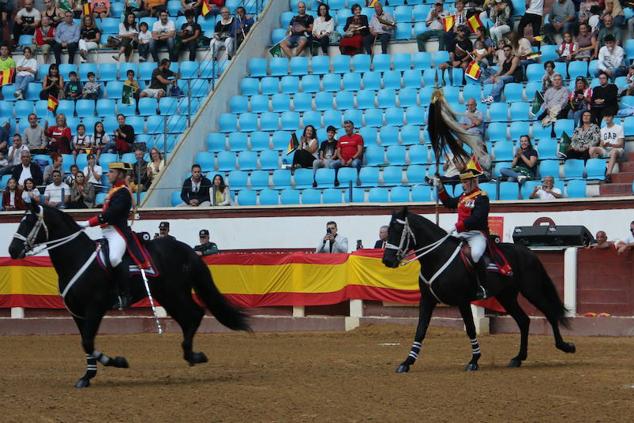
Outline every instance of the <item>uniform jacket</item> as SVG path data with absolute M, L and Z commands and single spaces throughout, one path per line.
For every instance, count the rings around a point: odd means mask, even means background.
M 490 207 L 489 199 L 487 193 L 478 188 L 470 193 L 464 193 L 457 198 L 451 197 L 444 191 L 440 193 L 439 198 L 446 207 L 458 210 L 458 221 L 455 226 L 458 232 L 463 232 L 475 230 L 481 231 L 485 233 L 489 233 L 488 222 L 488 218 Z

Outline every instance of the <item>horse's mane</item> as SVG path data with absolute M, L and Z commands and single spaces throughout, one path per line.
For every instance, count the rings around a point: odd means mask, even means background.
M 76 229 L 76 230 L 80 229 L 80 228 L 76 221 L 68 214 L 62 211 L 52 207 L 46 205 L 42 205 L 47 212 L 52 212 L 52 214 L 58 217 L 62 222 L 64 224 L 71 229 Z
M 447 233 L 445 230 L 428 219 L 420 215 L 412 213 L 408 213 L 408 220 L 417 226 L 421 226 L 423 227 L 439 238 L 444 237 Z

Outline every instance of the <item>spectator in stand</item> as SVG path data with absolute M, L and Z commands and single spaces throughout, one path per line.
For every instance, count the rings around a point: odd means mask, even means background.
M 0 176 L 6 175 L 12 173 L 14 167 L 21 163 L 21 155 L 22 151 L 29 151 L 28 147 L 22 143 L 21 135 L 15 133 L 12 144 L 8 149 L 8 153 L 5 160 L 6 162 L 0 170 Z
M 208 0 L 208 4 L 211 8 L 210 13 L 213 17 L 217 15 L 221 12 L 221 9 L 225 6 L 226 0 Z
M 563 77 L 556 72 L 553 77 L 553 84 L 545 93 L 543 97 L 544 101 L 541 108 L 542 112 L 538 115 L 537 119 L 541 121 L 543 127 L 553 124 L 557 119 L 562 119 L 567 117 L 569 109 L 568 104 L 570 93 L 568 89 L 563 86 Z
M 633 64 L 628 67 L 628 72 L 626 76 L 626 88 L 624 89 L 620 92 L 620 96 L 629 96 L 634 95 L 634 64 Z
M 55 31 L 55 42 L 53 45 L 53 49 L 56 61 L 57 64 L 61 64 L 61 53 L 64 48 L 68 50 L 68 63 L 73 65 L 80 38 L 80 27 L 73 22 L 73 13 L 66 11 L 64 21 L 58 24 Z
M 453 45 L 458 28 L 464 25 L 467 25 L 468 12 L 465 8 L 464 0 L 457 0 L 455 3 L 455 10 L 453 11 L 454 21 L 453 27 L 447 32 L 443 33 L 444 41 L 444 45 Z
M 159 223 L 159 234 L 155 234 L 155 239 L 158 238 L 166 238 L 170 239 L 175 240 L 175 237 L 169 234 L 170 229 L 170 225 L 168 221 L 164 221 Z
M 235 39 L 232 34 L 232 28 L 234 24 L 234 18 L 229 13 L 228 8 L 223 8 L 221 14 L 221 19 L 217 21 L 214 29 L 214 33 L 210 43 L 210 49 L 214 59 L 218 60 L 224 47 L 228 60 L 232 58 Z
M 370 32 L 373 38 L 373 46 L 377 39 L 380 41 L 382 54 L 388 54 L 388 45 L 396 26 L 395 20 L 391 15 L 384 11 L 381 2 L 374 3 L 375 14 L 370 21 L 369 26 Z
M 588 87 L 588 83 L 584 77 L 580 76 L 576 78 L 574 92 L 571 92 L 569 98 L 570 110 L 568 113 L 568 118 L 574 120 L 575 126 L 579 126 L 582 113 L 587 110 L 590 110 L 592 95 L 592 89 Z
M 336 160 L 337 143 L 336 134 L 336 128 L 333 126 L 327 126 L 327 140 L 322 142 L 318 151 L 318 159 L 313 162 L 313 187 L 317 187 L 317 183 L 315 177 L 318 168 L 330 168 L 332 161 Z
M 191 11 L 192 12 L 194 16 L 200 15 L 201 13 L 201 9 L 203 1 L 204 0 L 181 0 L 182 11 L 177 14 L 182 15 L 184 14 L 186 16 L 187 12 Z
M 11 178 L 7 181 L 7 185 L 5 189 L 2 194 L 2 211 L 8 211 L 25 210 L 26 208 L 22 198 L 22 189 L 19 187 L 15 178 Z
M 545 72 L 542 78 L 542 93 L 545 93 L 553 85 L 553 81 L 555 73 L 555 65 L 553 61 L 546 61 L 544 64 L 544 68 Z
M 335 186 L 339 186 L 338 176 L 338 172 L 341 167 L 354 167 L 357 171 L 357 175 L 362 165 L 364 141 L 360 134 L 354 132 L 354 125 L 352 121 L 346 120 L 344 124 L 345 135 L 341 136 L 337 143 L 336 160 L 332 161 L 330 165 L 335 171 Z M 359 185 L 360 181 L 357 181 L 357 185 Z
M 143 0 L 144 5 L 147 15 L 154 17 L 159 17 L 161 13 L 167 10 L 167 0 Z
M 545 37 L 545 41 L 549 44 L 555 44 L 555 40 L 554 36 L 557 34 L 562 34 L 565 32 L 570 32 L 574 29 L 574 25 L 576 17 L 575 7 L 571 0 L 557 0 L 553 2 L 549 18 L 549 23 L 545 25 L 543 29 Z
M 607 234 L 603 231 L 598 231 L 595 236 L 596 243 L 589 246 L 589 248 L 596 249 L 607 249 L 612 248 L 614 247 L 614 243 L 612 241 L 608 241 Z
M 588 62 L 592 59 L 594 53 L 597 49 L 597 40 L 595 35 L 591 32 L 588 24 L 583 23 L 579 25 L 579 32 L 576 38 L 577 44 L 577 48 L 574 54 L 574 60 L 582 60 Z
M 494 65 L 494 55 L 495 51 L 493 42 L 486 32 L 483 28 L 478 28 L 475 33 L 476 37 L 474 44 L 474 51 L 473 53 L 474 57 L 478 63 L 482 68 L 483 76 L 488 72 L 488 67 Z M 491 75 L 486 75 L 484 79 L 488 78 Z
M 362 10 L 360 4 L 354 4 L 351 8 L 353 15 L 347 18 L 346 23 L 344 26 L 344 33 L 339 44 L 341 54 L 350 55 L 360 54 L 365 48 L 366 53 L 370 54 L 372 47 L 372 38 L 369 32 L 369 24 L 367 16 L 360 14 Z
M 139 61 L 143 62 L 147 61 L 152 41 L 152 33 L 149 31 L 147 22 L 142 22 L 139 24 L 138 45 Z
M 600 125 L 604 115 L 609 114 L 613 116 L 618 112 L 618 89 L 615 84 L 609 82 L 607 73 L 603 72 L 599 74 L 599 82 L 600 84 L 592 89 L 592 97 L 591 110 L 594 121 Z
M 600 143 L 598 146 L 590 148 L 589 153 L 591 158 L 596 158 L 601 157 L 609 159 L 606 170 L 605 182 L 610 184 L 613 169 L 618 159 L 624 155 L 624 131 L 622 126 L 614 123 L 614 117 L 610 114 L 605 114 L 604 117 L 605 125 L 600 130 Z
M 317 152 L 319 145 L 317 138 L 316 130 L 313 125 L 307 125 L 304 129 L 303 134 L 299 141 L 299 143 L 293 157 L 292 169 L 303 168 L 313 168 L 313 163 L 317 158 Z
M 422 52 L 426 51 L 426 42 L 433 38 L 438 38 L 439 46 L 439 50 L 445 50 L 445 36 L 444 32 L 443 19 L 446 15 L 443 9 L 443 3 L 438 0 L 430 10 L 425 21 L 427 30 L 424 32 L 416 36 L 418 51 Z
M 60 7 L 64 12 L 64 13 L 68 12 L 72 12 L 74 19 L 80 19 L 83 15 L 83 0 L 69 0 L 67 1 L 60 1 Z
M 71 154 L 70 144 L 72 137 L 71 129 L 67 126 L 66 117 L 62 114 L 57 114 L 56 119 L 56 125 L 49 127 L 48 125 L 48 121 L 45 121 L 45 133 L 49 140 L 48 145 L 49 151 L 61 154 Z
M 132 96 L 132 98 L 138 101 L 140 94 L 140 87 L 138 83 L 135 78 L 135 74 L 133 70 L 132 69 L 128 69 L 126 73 L 127 78 L 126 79 L 123 84 L 123 85 L 131 88 Z
M 69 174 L 64 178 L 63 178 L 65 183 L 71 187 L 74 183 L 76 179 L 77 174 L 79 173 L 79 169 L 77 165 L 73 163 L 70 167 L 70 174 Z
M 11 174 L 13 178 L 17 180 L 20 186 L 24 186 L 24 181 L 29 178 L 32 178 L 36 185 L 42 185 L 43 181 L 43 177 L 42 172 L 38 164 L 32 162 L 30 152 L 26 151 L 22 151 L 20 158 L 21 164 L 15 166 Z
M 6 154 L 8 153 L 9 139 L 10 130 L 11 130 L 9 118 L 0 119 L 0 153 Z
M 52 182 L 46 186 L 44 193 L 45 204 L 50 207 L 61 209 L 65 209 L 70 200 L 70 188 L 62 179 L 62 173 L 58 170 L 54 170 L 52 173 Z
M 181 51 L 187 50 L 189 53 L 189 61 L 196 61 L 196 52 L 201 35 L 202 34 L 201 27 L 195 20 L 195 14 L 193 10 L 186 10 L 185 12 L 186 22 L 182 24 L 180 31 L 177 35 L 177 58 Z
M 0 152 L 0 168 L 4 167 L 8 165 L 8 161 L 5 157 L 5 154 L 2 152 Z
M 43 181 L 44 184 L 51 184 L 53 177 L 52 173 L 56 170 L 63 174 L 63 157 L 61 154 L 53 153 L 51 155 L 52 163 L 46 166 L 44 170 Z
M 616 243 L 617 253 L 622 254 L 629 250 L 634 249 L 634 220 L 630 224 L 629 233 L 624 240 L 619 241 Z
M 82 98 L 94 100 L 98 100 L 101 95 L 101 84 L 97 82 L 95 76 L 94 72 L 87 72 L 88 81 L 83 85 L 82 94 Z
M 202 257 L 210 255 L 218 254 L 219 252 L 218 248 L 216 244 L 210 241 L 210 234 L 207 229 L 203 229 L 199 231 L 200 245 L 195 246 L 194 249 L 197 255 Z
M 42 17 L 41 25 L 36 29 L 35 34 L 35 45 L 42 55 L 44 63 L 48 63 L 48 58 L 51 48 L 55 42 L 55 27 L 50 23 L 50 19 L 46 16 Z
M 126 117 L 122 114 L 118 114 L 117 119 L 119 127 L 115 129 L 114 135 L 114 139 L 116 147 L 117 153 L 126 153 L 132 151 L 133 146 L 135 141 L 135 133 L 134 128 L 126 123 Z
M 482 125 L 483 121 L 483 116 L 481 111 L 477 110 L 477 104 L 475 99 L 469 98 L 466 103 L 466 107 L 467 109 L 460 121 L 461 126 L 468 132 L 473 135 L 483 136 L 483 129 Z
M 330 10 L 328 5 L 324 3 L 320 3 L 318 9 L 318 15 L 313 24 L 312 36 L 313 40 L 319 44 L 324 55 L 328 57 L 328 47 L 329 49 L 331 35 L 335 32 L 335 21 L 330 15 Z
M 14 60 L 11 56 L 8 46 L 2 45 L 0 48 L 0 72 L 7 71 L 11 70 L 16 68 L 16 64 Z M 0 92 L 0 100 L 4 99 L 3 98 L 1 91 Z
M 599 49 L 606 45 L 607 45 L 607 37 L 610 36 L 613 38 L 612 41 L 615 41 L 618 46 L 623 46 L 623 34 L 622 30 L 614 25 L 612 15 L 605 15 L 603 18 L 603 27 L 599 30 L 597 38 L 597 43 L 595 52 L 595 56 L 598 56 L 599 52 Z
M 562 193 L 560 189 L 554 187 L 554 178 L 551 176 L 547 176 L 543 178 L 542 185 L 535 186 L 535 187 L 530 195 L 529 199 L 552 200 L 562 198 Z
M 121 42 L 118 54 L 111 57 L 116 61 L 119 61 L 122 55 L 125 55 L 125 61 L 130 63 L 131 54 L 138 37 L 138 31 L 135 14 L 130 12 L 126 14 L 125 20 L 119 24 L 119 31 L 118 35 Z
M 517 82 L 522 82 L 523 78 L 523 73 L 519 58 L 514 55 L 510 45 L 505 45 L 503 49 L 505 57 L 504 61 L 501 65 L 500 70 L 494 75 L 483 82 L 486 84 L 493 84 L 490 96 L 482 100 L 484 103 L 489 104 L 500 101 L 502 92 L 506 83 Z
M 24 129 L 23 140 L 33 154 L 45 154 L 48 152 L 47 147 L 47 141 L 44 132 L 44 128 L 39 125 L 37 115 L 31 113 L 28 117 L 29 126 Z
M 40 204 L 40 192 L 37 188 L 33 179 L 28 177 L 24 182 L 22 193 L 22 199 L 23 203 L 32 203 L 36 205 Z
M 142 192 L 146 191 L 149 185 L 147 179 L 147 170 L 148 164 L 144 158 L 144 152 L 139 148 L 137 148 L 134 153 L 136 161 L 133 165 L 134 172 L 132 180 L 129 185 L 132 192 Z
M 82 98 L 83 87 L 75 71 L 72 71 L 68 73 L 69 79 L 64 85 L 64 98 L 71 100 L 77 100 Z
M 45 16 L 48 18 L 52 26 L 54 27 L 64 19 L 64 10 L 58 7 L 56 0 L 43 0 L 44 8 L 41 13 L 42 24 Z
M 298 14 L 291 19 L 289 26 L 289 35 L 285 39 L 281 41 L 280 46 L 282 50 L 287 57 L 300 56 L 305 48 L 310 45 L 313 26 L 313 17 L 306 14 L 306 6 L 304 2 L 298 2 Z M 291 50 L 296 47 L 295 53 Z
M 450 67 L 466 69 L 472 59 L 469 54 L 473 49 L 473 45 L 468 36 L 469 29 L 465 26 L 457 28 L 456 36 L 452 45 L 447 45 L 450 58 L 449 62 L 440 64 L 438 68 L 444 70 Z
M 130 13 L 134 14 L 136 18 L 140 18 L 148 16 L 148 12 L 146 11 L 145 4 L 145 0 L 124 0 L 124 13 L 126 16 Z
M 599 126 L 592 122 L 592 116 L 590 111 L 585 111 L 582 115 L 582 124 L 576 128 L 572 136 L 571 143 L 566 152 L 565 153 L 566 159 L 577 159 L 586 160 L 590 157 L 589 152 L 590 148 L 599 145 L 600 137 L 600 131 Z
M 495 0 L 495 5 L 493 6 L 489 17 L 494 23 L 493 27 L 490 28 L 490 34 L 492 39 L 497 46 L 503 45 L 503 35 L 511 31 L 511 12 L 510 7 L 505 0 Z
M 141 98 L 146 97 L 150 97 L 159 99 L 167 94 L 167 84 L 177 85 L 176 84 L 180 74 L 174 72 L 169 69 L 170 63 L 169 59 L 162 59 L 157 68 L 152 72 L 151 81 L 149 87 L 143 90 L 140 95 Z
M 518 33 L 524 34 L 524 30 L 527 25 L 530 25 L 532 28 L 532 34 L 536 35 L 540 34 L 543 17 L 544 9 L 544 0 L 528 0 L 526 3 L 526 9 L 525 14 L 521 18 L 518 27 Z
M 34 80 L 37 73 L 38 66 L 37 61 L 32 55 L 32 51 L 30 47 L 24 47 L 23 52 L 23 56 L 19 58 L 16 63 L 16 71 L 15 86 L 16 90 L 14 94 L 16 100 L 24 100 L 24 93 L 28 86 L 28 84 Z
M 625 53 L 622 47 L 616 44 L 614 37 L 609 33 L 604 39 L 605 45 L 599 49 L 598 60 L 597 76 L 602 72 L 606 73 L 613 80 L 617 77 L 626 75 L 627 71 L 624 64 Z
M 510 181 L 516 181 L 520 184 L 524 183 L 527 180 L 531 180 L 535 178 L 538 167 L 538 153 L 533 147 L 529 135 L 522 135 L 520 138 L 520 147 L 517 151 L 511 163 L 511 168 L 501 168 L 500 173 Z
M 92 0 L 91 2 L 92 10 L 92 14 L 95 19 L 101 19 L 106 18 L 110 16 L 110 9 L 111 7 L 110 0 Z
M 613 20 L 614 26 L 621 28 L 625 26 L 625 18 L 623 9 L 620 4 L 619 0 L 604 0 L 604 7 L 602 16 L 611 16 Z
M 337 229 L 337 224 L 333 221 L 328 221 L 326 227 L 327 225 L 327 233 L 320 242 L 316 249 L 315 253 L 348 253 L 348 242 L 347 238 L 342 236 L 338 234 Z
M 116 144 L 112 142 L 110 136 L 106 132 L 104 127 L 103 122 L 99 121 L 95 123 L 93 134 L 93 143 L 95 147 L 97 154 L 97 160 L 99 160 L 101 153 L 105 152 L 108 153 L 117 153 Z
M 154 146 L 150 151 L 150 162 L 148 163 L 147 170 L 148 188 L 155 178 L 161 173 L 165 166 L 163 158 L 161 152 Z
M 41 21 L 41 15 L 40 11 L 33 7 L 33 0 L 24 0 L 24 7 L 18 11 L 15 17 L 13 25 L 13 35 L 16 45 L 21 35 L 34 35 L 36 29 L 39 25 Z
M 76 209 L 94 208 L 95 204 L 95 188 L 93 184 L 87 182 L 85 176 L 82 172 L 78 172 L 74 182 L 70 188 L 70 201 L 67 208 Z
M 159 19 L 153 24 L 152 31 L 152 39 L 150 42 L 150 50 L 153 60 L 158 63 L 159 62 L 158 49 L 165 46 L 168 50 L 169 59 L 174 62 L 175 58 L 175 40 L 176 32 L 174 22 L 169 19 L 167 11 L 164 10 L 160 12 Z
M 563 39 L 562 43 L 558 46 L 557 53 L 559 56 L 558 61 L 563 62 L 569 62 L 573 60 L 578 47 L 572 36 L 571 32 L 565 32 L 563 35 Z
M 212 206 L 227 206 L 231 205 L 231 195 L 229 187 L 226 186 L 224 179 L 220 174 L 216 174 L 213 179 L 212 185 L 209 192 L 210 200 Z
M 195 163 L 191 168 L 192 176 L 186 179 L 183 184 L 181 192 L 181 199 L 183 202 L 180 206 L 192 206 L 190 207 L 206 206 L 210 206 L 210 197 L 211 181 L 204 176 L 203 177 L 201 166 Z
M 76 135 L 73 137 L 71 146 L 73 150 L 73 154 L 75 157 L 79 154 L 87 154 L 94 150 L 94 146 L 92 138 L 89 134 L 86 133 L 86 129 L 84 124 L 81 123 L 76 126 Z
M 84 168 L 82 173 L 84 174 L 88 183 L 95 185 L 101 185 L 101 180 L 103 173 L 102 166 L 98 165 L 96 159 L 95 154 L 88 154 L 87 159 L 87 166 Z
M 82 27 L 80 31 L 80 38 L 78 42 L 81 63 L 84 63 L 88 61 L 87 57 L 89 51 L 98 49 L 101 36 L 101 32 L 97 27 L 92 16 L 88 15 L 83 17 L 82 23 Z
M 246 14 L 246 9 L 240 5 L 236 10 L 236 12 L 234 20 L 234 24 L 232 28 L 232 33 L 234 36 L 236 41 L 235 50 L 237 50 L 240 46 L 253 25 L 254 25 L 254 19 Z
M 520 64 L 524 67 L 531 63 L 535 63 L 535 60 L 527 58 L 533 53 L 531 42 L 527 36 L 532 36 L 532 31 L 530 26 L 526 26 L 524 37 L 520 37 L 520 34 L 516 32 L 510 32 L 508 38 L 509 43 L 512 49 L 514 55 L 520 59 Z
M 376 249 L 385 249 L 388 237 L 388 231 L 389 227 L 386 225 L 380 227 L 379 234 L 379 240 L 376 241 L 374 247 Z

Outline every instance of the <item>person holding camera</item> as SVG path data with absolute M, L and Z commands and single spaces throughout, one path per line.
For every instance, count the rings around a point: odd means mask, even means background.
M 348 242 L 347 238 L 342 236 L 337 233 L 337 224 L 333 221 L 329 221 L 327 224 L 327 233 L 320 242 L 316 249 L 315 253 L 348 253 Z
M 554 178 L 551 176 L 547 176 L 543 178 L 542 185 L 535 186 L 532 193 L 530 195 L 530 199 L 551 200 L 557 199 L 563 197 L 561 190 L 555 187 L 554 186 Z

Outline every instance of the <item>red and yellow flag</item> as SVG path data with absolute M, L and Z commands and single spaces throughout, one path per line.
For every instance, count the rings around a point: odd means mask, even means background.
M 368 7 L 374 7 L 378 2 L 379 4 L 379 0 L 371 0 L 368 5 Z
M 211 9 L 210 4 L 209 6 L 208 0 L 203 0 L 202 5 L 201 12 L 204 17 L 205 17 L 210 13 Z
M 475 80 L 479 79 L 481 75 L 481 69 L 477 62 L 476 61 L 472 61 L 468 66 L 465 73 L 466 75 L 467 76 Z
M 443 27 L 444 31 L 447 32 L 451 31 L 455 23 L 455 16 L 453 15 L 448 15 L 442 19 Z
M 0 86 L 11 84 L 14 82 L 15 76 L 16 71 L 15 68 L 11 68 L 0 72 Z
M 480 19 L 478 14 L 476 14 L 472 16 L 467 20 L 467 24 L 472 32 L 475 33 L 475 31 L 482 27 L 483 25 Z
M 82 3 L 82 11 L 84 16 L 88 16 L 91 15 L 91 8 L 92 10 L 91 4 L 89 0 L 83 0 Z
M 48 98 L 48 102 L 47 107 L 50 112 L 55 113 L 56 110 L 59 104 L 59 100 L 55 97 L 51 95 L 49 95 Z

